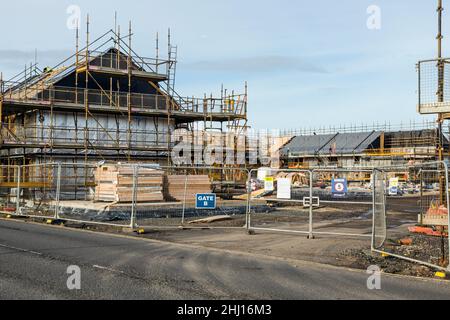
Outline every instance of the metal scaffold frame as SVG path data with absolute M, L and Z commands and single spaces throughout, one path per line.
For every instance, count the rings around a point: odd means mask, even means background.
M 71 158 L 75 164 L 77 160 L 85 162 L 92 160 L 116 160 L 127 161 L 151 159 L 166 159 L 170 165 L 170 152 L 174 142 L 170 140 L 173 131 L 181 127 L 193 131 L 196 123 L 203 122 L 205 131 L 211 128 L 207 123 L 219 123 L 223 131 L 223 122 L 228 122 L 228 128 L 233 130 L 243 121 L 247 124 L 247 84 L 244 94 L 224 94 L 223 87 L 221 98 L 186 98 L 179 95 L 175 90 L 176 61 L 177 47 L 172 45 L 170 29 L 168 35 L 168 60 L 163 60 L 160 55 L 159 34 L 156 40 L 156 58 L 145 58 L 136 54 L 132 47 L 132 25 L 130 21 L 127 36 L 120 36 L 120 26 L 108 31 L 93 41 L 90 41 L 90 19 L 88 15 L 86 23 L 86 45 L 81 49 L 79 29 L 76 30 L 75 54 L 52 68 L 45 68 L 42 72 L 35 63 L 8 81 L 0 80 L 0 127 L 2 150 L 1 159 L 5 162 L 25 165 L 39 153 L 42 161 L 50 162 L 57 158 Z M 16 123 L 16 117 L 23 116 L 30 110 L 36 111 L 36 118 L 41 119 L 46 112 L 49 116 L 50 123 L 21 124 Z M 154 92 L 144 93 L 135 91 L 134 84 L 135 79 L 144 80 Z M 75 86 L 58 86 L 58 81 L 71 74 L 75 74 Z M 135 123 L 137 118 L 153 121 L 152 130 L 140 129 Z M 59 124 L 54 120 L 62 114 L 66 116 L 72 115 L 74 124 Z M 106 125 L 104 117 L 114 117 L 116 124 L 115 129 Z M 98 75 L 108 78 L 108 83 L 100 81 Z M 119 80 L 127 78 L 127 86 L 122 86 Z M 140 158 L 135 156 L 137 152 L 142 152 Z M 107 47 L 113 41 L 113 46 Z M 127 125 L 122 123 L 126 119 Z

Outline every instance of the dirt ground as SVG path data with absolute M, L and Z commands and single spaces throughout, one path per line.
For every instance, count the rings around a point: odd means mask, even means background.
M 245 215 L 241 214 L 231 215 L 229 220 L 205 224 L 186 224 L 186 228 L 159 229 L 151 227 L 156 219 L 142 219 L 138 221 L 140 226 L 145 226 L 145 234 L 136 236 L 166 241 L 220 249 L 260 254 L 282 258 L 296 259 L 352 268 L 365 269 L 372 265 L 379 265 L 384 272 L 425 277 L 434 277 L 434 269 L 391 257 L 383 257 L 379 254 L 374 254 L 370 251 L 372 226 L 372 207 L 365 205 L 346 205 L 340 204 L 336 206 L 324 206 L 313 211 L 314 239 L 308 239 L 306 234 L 270 231 L 266 229 L 278 229 L 298 231 L 308 231 L 309 210 L 299 206 L 279 206 L 275 208 L 268 207 L 263 210 L 259 209 L 251 214 L 251 227 L 256 229 L 254 234 L 250 235 L 245 228 Z M 393 211 L 403 207 L 403 203 L 393 205 L 388 212 L 387 224 L 388 228 L 385 250 L 391 253 L 396 253 L 431 263 L 439 264 L 442 256 L 442 240 L 438 238 L 409 234 L 408 227 L 416 224 L 418 213 L 414 210 Z M 71 227 L 81 227 L 104 232 L 122 232 L 117 228 L 81 225 L 74 223 L 65 223 Z M 163 218 L 164 222 L 160 226 L 179 226 L 179 217 L 170 222 Z M 412 238 L 412 245 L 399 245 L 399 240 L 406 237 Z M 344 236 L 323 234 L 335 232 L 353 234 Z M 448 253 L 448 245 L 444 242 L 444 252 Z
M 368 206 L 349 206 L 341 205 L 337 207 L 322 207 L 314 211 L 314 239 L 307 239 L 307 234 L 295 234 L 262 230 L 272 228 L 288 230 L 308 231 L 309 211 L 295 207 L 282 207 L 272 211 L 252 214 L 252 227 L 257 227 L 255 234 L 249 235 L 245 229 L 207 229 L 213 227 L 241 227 L 245 222 L 245 216 L 234 216 L 231 220 L 205 225 L 192 225 L 206 229 L 165 230 L 149 231 L 144 237 L 172 242 L 190 244 L 207 247 L 261 254 L 283 258 L 303 260 L 359 269 L 366 269 L 372 265 L 379 265 L 384 272 L 407 275 L 427 277 L 435 277 L 435 269 L 392 257 L 383 257 L 379 254 L 371 252 L 370 247 L 372 224 L 372 211 Z M 407 228 L 416 224 L 417 218 L 417 212 L 396 212 L 391 209 L 388 214 L 387 221 L 388 230 L 386 243 L 383 249 L 389 252 L 439 265 L 442 261 L 442 243 L 444 252 L 448 254 L 448 242 L 446 238 L 443 243 L 440 238 L 411 234 Z M 362 235 L 364 236 L 343 236 L 323 234 L 336 232 Z M 409 245 L 399 245 L 399 239 L 410 238 L 413 242 Z

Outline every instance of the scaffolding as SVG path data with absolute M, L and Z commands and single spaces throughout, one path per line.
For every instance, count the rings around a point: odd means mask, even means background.
M 435 161 L 439 156 L 436 147 L 437 141 L 442 141 L 444 159 L 448 160 L 450 156 L 449 140 L 450 136 L 450 128 L 444 128 L 441 132 L 436 129 L 436 122 L 431 121 L 411 122 L 407 123 L 393 124 L 389 123 L 368 125 L 334 126 L 317 128 L 286 130 L 280 133 L 286 138 L 323 136 L 325 140 L 318 148 L 327 148 L 318 152 L 311 152 L 307 154 L 283 156 L 284 164 L 291 168 L 309 168 L 315 159 L 318 166 L 342 166 L 343 161 L 349 166 L 374 166 L 384 164 L 405 164 L 413 162 Z M 375 134 L 376 138 L 365 150 L 346 150 L 342 152 L 333 152 L 332 147 L 328 148 L 337 135 L 354 134 L 357 133 L 370 135 Z M 345 140 L 340 142 L 346 145 L 350 142 Z
M 156 38 L 156 57 L 149 58 L 138 55 L 132 47 L 132 25 L 130 21 L 127 35 L 121 36 L 120 26 L 110 30 L 91 42 L 89 15 L 86 24 L 86 43 L 82 47 L 78 28 L 75 35 L 75 54 L 53 67 L 39 68 L 37 63 L 27 65 L 22 72 L 5 81 L 0 73 L 0 164 L 11 167 L 22 165 L 42 165 L 60 162 L 74 165 L 62 175 L 85 179 L 85 186 L 92 185 L 88 170 L 79 170 L 79 163 L 90 164 L 100 161 L 143 162 L 151 161 L 166 165 L 171 165 L 170 153 L 177 141 L 173 141 L 173 134 L 180 129 L 188 130 L 193 137 L 195 130 L 233 131 L 243 134 L 247 124 L 247 83 L 243 94 L 237 94 L 222 87 L 220 97 L 209 95 L 202 98 L 181 96 L 175 89 L 177 57 L 177 47 L 172 45 L 170 29 L 167 40 L 167 59 L 161 58 L 159 34 Z M 5 168 L 3 183 L 14 183 L 17 172 Z M 31 173 L 22 172 L 22 181 L 30 181 L 29 185 L 23 184 L 25 188 L 40 187 L 39 183 L 31 181 Z
M 71 157 L 85 162 L 111 159 L 124 161 L 145 160 L 164 160 L 170 163 L 170 152 L 174 145 L 172 134 L 178 129 L 194 130 L 198 123 L 203 123 L 202 130 L 224 130 L 224 123 L 229 131 L 242 131 L 247 122 L 247 84 L 243 94 L 228 93 L 222 86 L 221 97 L 206 96 L 202 98 L 183 97 L 175 91 L 177 48 L 171 44 L 170 29 L 168 35 L 168 59 L 161 59 L 159 49 L 159 36 L 157 36 L 156 58 L 146 58 L 138 55 L 132 48 L 132 26 L 130 21 L 127 36 L 121 36 L 120 27 L 107 32 L 91 42 L 89 16 L 86 25 L 86 45 L 80 49 L 80 36 L 77 28 L 75 54 L 54 67 L 40 70 L 36 63 L 26 67 L 24 71 L 6 81 L 0 78 L 0 129 L 2 148 L 1 158 L 3 163 L 28 164 L 39 154 L 44 161 L 50 162 L 57 157 Z

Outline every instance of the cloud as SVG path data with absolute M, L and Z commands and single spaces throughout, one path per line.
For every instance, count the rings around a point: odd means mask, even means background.
M 222 71 L 234 73 L 240 72 L 251 73 L 258 73 L 265 72 L 269 73 L 274 72 L 288 72 L 315 73 L 328 73 L 328 71 L 323 67 L 312 61 L 308 61 L 298 57 L 275 55 L 270 55 L 266 56 L 259 56 L 251 57 L 216 60 L 204 60 L 185 64 L 184 68 L 202 71 Z

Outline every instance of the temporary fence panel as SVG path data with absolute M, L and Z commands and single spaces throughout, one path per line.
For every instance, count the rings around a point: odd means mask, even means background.
M 59 204 L 60 188 L 60 179 L 61 165 L 51 163 L 49 164 L 40 164 L 20 166 L 20 179 L 18 188 L 20 189 L 19 207 L 19 214 L 39 218 L 57 218 L 57 209 Z
M 16 200 L 19 198 L 20 189 L 19 188 L 20 166 L 0 166 L 0 212 L 6 214 L 18 214 L 20 202 Z
M 174 228 L 172 227 L 195 228 L 243 228 L 246 224 L 246 219 L 248 200 L 246 186 L 249 172 L 245 169 L 233 168 L 218 168 L 212 167 L 208 168 L 176 167 L 154 167 L 146 165 L 140 165 L 137 169 L 137 175 L 136 224 L 141 227 Z
M 134 189 L 132 184 L 134 175 L 135 166 L 131 164 L 113 164 L 105 163 L 100 165 L 84 164 L 65 165 L 65 173 L 73 183 L 69 186 L 63 188 L 62 196 L 65 196 L 61 201 L 59 218 L 70 221 L 94 224 L 97 225 L 131 227 L 132 217 L 132 213 L 134 205 L 132 194 Z
M 417 64 L 418 72 L 418 112 L 422 114 L 429 114 L 446 113 L 450 111 L 450 93 L 448 89 L 449 87 L 450 70 L 449 59 L 443 58 L 421 61 Z
M 109 169 L 108 165 L 102 166 L 86 163 L 65 163 L 61 165 L 61 180 L 60 195 L 58 205 L 58 219 L 75 222 L 119 226 L 129 226 L 131 219 L 131 204 L 126 208 L 117 209 L 116 201 L 112 198 L 108 198 L 109 193 L 116 185 L 116 180 L 113 174 L 108 175 L 108 171 L 103 169 Z
M 313 210 L 313 224 L 312 226 L 314 235 L 330 235 L 356 237 L 365 237 L 370 238 L 372 229 L 372 198 L 373 194 L 372 189 L 372 170 L 362 169 L 351 169 L 332 168 L 328 169 L 318 169 L 312 170 L 312 197 L 320 204 Z
M 311 172 L 307 170 L 281 169 L 262 168 L 262 169 L 250 171 L 249 189 L 250 193 L 249 218 L 249 228 L 253 230 L 271 231 L 278 232 L 289 232 L 310 235 L 313 208 L 319 205 L 316 199 L 311 199 Z
M 176 227 L 180 225 L 181 217 L 181 204 L 174 201 L 166 201 L 164 194 L 164 186 L 166 183 L 166 177 L 169 171 L 156 165 L 139 165 L 135 167 L 135 176 L 133 181 L 133 185 L 135 190 L 134 194 L 135 204 L 133 214 L 134 219 L 133 223 L 138 227 Z
M 447 165 L 443 162 L 435 162 L 399 167 L 394 167 L 379 169 L 375 176 L 374 206 L 375 210 L 372 243 L 372 250 L 381 253 L 440 269 L 447 269 L 449 260 L 449 246 L 448 233 L 449 217 L 448 172 Z M 384 209 L 382 202 L 385 198 Z
M 386 178 L 386 173 L 377 169 L 375 169 L 373 173 L 373 216 L 372 239 L 372 245 L 376 248 L 381 248 L 384 244 L 387 236 L 386 223 L 386 187 L 385 183 L 387 179 Z

